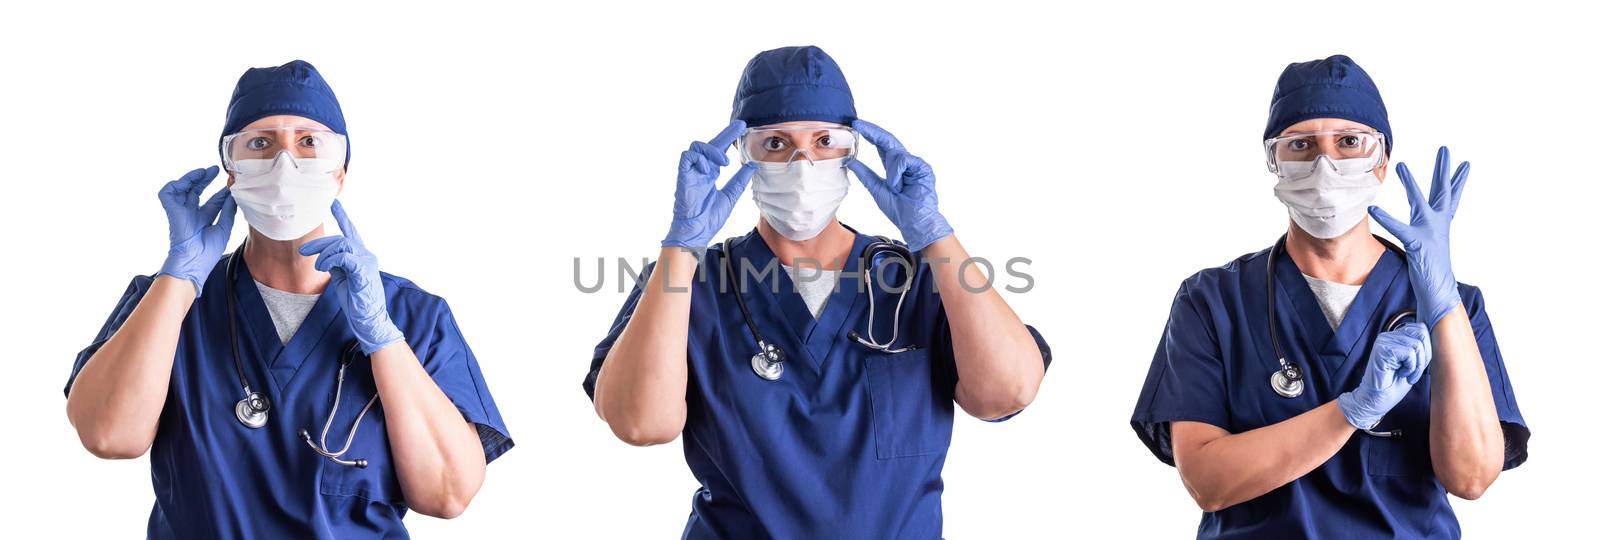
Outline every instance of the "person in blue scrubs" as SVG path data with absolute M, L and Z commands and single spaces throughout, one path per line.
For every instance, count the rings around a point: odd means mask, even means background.
M 682 434 L 685 460 L 702 487 L 694 494 L 683 538 L 939 538 L 942 529 L 941 480 L 956 405 L 981 420 L 1003 420 L 1025 408 L 1034 397 L 1050 357 L 1046 342 L 1016 316 L 976 269 L 937 207 L 932 169 L 881 128 L 857 118 L 852 95 L 837 64 L 817 47 L 787 47 L 761 53 L 749 62 L 737 87 L 731 125 L 707 142 L 697 142 L 681 155 L 673 219 L 659 257 L 635 287 L 595 352 L 583 387 L 616 436 L 632 445 L 666 444 Z M 901 243 L 857 232 L 836 220 L 835 212 L 851 184 L 846 172 L 852 172 L 905 239 Z M 747 185 L 762 216 L 752 232 L 711 245 Z M 853 157 L 858 136 L 876 147 L 885 164 L 887 178 Z M 742 166 L 719 188 L 716 181 L 735 141 Z M 784 357 L 779 370 L 757 356 L 768 349 Z
M 383 272 L 335 197 L 343 187 L 350 145 L 343 115 L 331 89 L 310 63 L 295 61 L 278 67 L 250 69 L 241 77 L 230 102 L 220 147 L 228 185 L 201 203 L 201 193 L 218 177 L 218 167 L 194 170 L 161 189 L 160 198 L 169 222 L 171 248 L 159 273 L 134 277 L 92 343 L 78 354 L 66 387 L 69 417 L 86 449 L 99 458 L 125 460 L 149 453 L 155 500 L 148 523 L 148 538 L 406 538 L 403 516 L 410 510 L 446 519 L 461 514 L 482 484 L 486 465 L 513 446 L 476 360 L 445 301 L 408 280 Z M 251 229 L 243 246 L 225 255 L 236 210 L 242 210 Z M 325 236 L 322 224 L 330 209 L 343 235 Z
M 1181 283 L 1130 424 L 1159 460 L 1177 468 L 1184 485 L 1203 511 L 1198 538 L 1457 538 L 1462 533 L 1446 494 L 1470 500 L 1480 497 L 1501 472 L 1525 462 L 1530 432 L 1520 413 L 1480 288 L 1456 282 L 1449 257 L 1449 226 L 1459 204 L 1469 168 L 1465 162 L 1452 172 L 1448 152 L 1441 147 L 1426 195 L 1403 162 L 1395 168 L 1410 200 L 1411 220 L 1399 220 L 1371 204 L 1387 173 L 1394 138 L 1380 94 L 1366 72 L 1344 55 L 1289 65 L 1277 82 L 1264 135 L 1269 170 L 1279 176 L 1275 192 L 1291 216 L 1287 234 L 1272 247 L 1196 273 Z M 1371 234 L 1368 215 L 1400 240 L 1396 246 Z

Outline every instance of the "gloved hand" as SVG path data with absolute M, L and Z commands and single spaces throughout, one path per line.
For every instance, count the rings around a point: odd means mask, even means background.
M 1371 429 L 1420 381 L 1431 360 L 1432 351 L 1427 329 L 1421 322 L 1410 322 L 1395 330 L 1380 334 L 1369 357 L 1362 380 L 1355 390 L 1339 395 L 1337 405 L 1349 423 L 1359 429 Z
M 329 286 L 336 294 L 346 318 L 363 352 L 369 355 L 392 344 L 404 341 L 405 337 L 390 319 L 386 309 L 386 299 L 377 258 L 367 249 L 339 201 L 334 200 L 331 210 L 343 235 L 319 238 L 306 243 L 299 250 L 303 256 L 316 256 L 315 269 L 333 274 Z
M 217 192 L 203 205 L 199 204 L 199 196 L 218 174 L 220 168 L 214 166 L 204 169 L 196 169 L 165 185 L 158 194 L 169 223 L 169 252 L 156 276 L 166 275 L 188 280 L 194 284 L 198 298 L 209 273 L 219 261 L 230 237 L 237 206 L 228 188 Z
M 900 231 L 911 251 L 920 251 L 938 240 L 953 234 L 953 230 L 939 211 L 933 170 L 924 160 L 908 153 L 895 137 L 875 124 L 857 119 L 851 126 L 877 148 L 888 177 L 880 176 L 860 160 L 851 160 L 848 165 L 887 217 Z
M 1441 146 L 1437 155 L 1430 195 L 1424 204 L 1424 197 L 1404 162 L 1398 165 L 1396 171 L 1407 193 L 1412 215 L 1409 226 L 1374 205 L 1368 211 L 1376 221 L 1401 241 L 1406 251 L 1409 278 L 1416 297 L 1418 314 L 1431 328 L 1460 304 L 1461 300 L 1450 262 L 1449 227 L 1457 209 L 1461 193 L 1470 169 L 1470 163 L 1463 162 L 1447 180 L 1446 175 L 1450 166 L 1449 150 Z
M 716 181 L 720 175 L 721 168 L 729 164 L 727 149 L 745 130 L 745 122 L 735 120 L 708 142 L 694 142 L 680 157 L 672 222 L 667 235 L 660 244 L 664 247 L 675 246 L 699 250 L 707 247 L 725 223 L 756 170 L 753 164 L 744 164 L 721 189 L 716 189 Z

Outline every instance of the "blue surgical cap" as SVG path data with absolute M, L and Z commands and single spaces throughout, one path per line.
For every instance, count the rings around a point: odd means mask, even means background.
M 302 60 L 295 60 L 281 66 L 249 69 L 240 77 L 229 103 L 225 124 L 219 139 L 219 153 L 221 138 L 239 131 L 256 120 L 274 115 L 294 115 L 317 121 L 337 133 L 348 136 L 341 108 L 331 88 L 311 64 Z M 349 162 L 348 143 L 345 164 Z
M 1385 106 L 1377 88 L 1366 72 L 1346 55 L 1334 55 L 1325 59 L 1291 64 L 1280 75 L 1273 95 L 1263 140 L 1279 136 L 1282 131 L 1295 123 L 1316 118 L 1337 118 L 1365 124 L 1382 133 L 1386 142 L 1386 154 L 1391 151 L 1394 142 Z
M 752 127 L 792 121 L 822 121 L 848 125 L 856 118 L 852 94 L 841 70 L 831 57 L 816 46 L 786 47 L 762 52 L 750 60 L 741 77 L 734 99 L 732 118 L 743 121 Z

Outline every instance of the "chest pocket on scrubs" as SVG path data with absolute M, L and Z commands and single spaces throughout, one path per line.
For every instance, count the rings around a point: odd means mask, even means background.
M 867 358 L 866 373 L 877 459 L 886 459 L 920 456 L 943 453 L 950 445 L 953 416 L 953 386 L 946 373 L 934 366 L 927 349 L 918 349 L 895 354 L 874 355 Z
M 1391 477 L 1418 477 L 1432 474 L 1431 463 L 1428 446 L 1427 387 L 1420 385 L 1411 390 L 1383 419 L 1373 430 L 1377 432 L 1401 430 L 1401 437 L 1379 437 L 1357 432 L 1363 440 L 1364 459 L 1369 475 Z
M 349 449 L 341 458 L 348 460 L 367 459 L 368 467 L 362 468 L 340 464 L 314 454 L 309 447 L 303 450 L 322 461 L 320 477 L 321 493 L 325 495 L 358 497 L 366 500 L 399 506 L 404 504 L 388 443 L 381 398 L 362 420 Z M 360 360 L 351 364 L 348 370 L 338 410 L 328 431 L 327 440 L 331 451 L 341 447 L 361 410 L 377 392 L 368 361 Z M 333 399 L 329 396 L 326 401 L 313 408 L 316 425 L 304 427 L 316 441 L 319 437 Z

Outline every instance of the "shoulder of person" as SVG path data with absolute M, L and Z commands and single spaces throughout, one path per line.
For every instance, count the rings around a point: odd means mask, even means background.
M 379 272 L 390 300 L 397 307 L 403 307 L 412 309 L 427 308 L 449 310 L 448 305 L 444 298 L 430 293 L 409 279 L 386 272 Z

